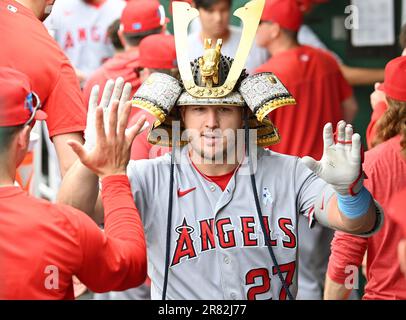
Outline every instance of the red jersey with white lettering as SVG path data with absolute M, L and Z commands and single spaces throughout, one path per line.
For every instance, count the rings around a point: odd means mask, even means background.
M 69 61 L 57 44 L 48 33 L 45 27 L 32 11 L 14 0 L 0 0 L 0 66 L 13 68 L 27 75 L 32 85 L 32 90 L 37 93 L 42 103 L 42 107 L 48 116 L 46 121 L 50 136 L 83 131 L 86 125 L 86 111 L 77 78 Z
M 125 2 L 121 0 L 106 0 L 97 5 L 83 0 L 56 1 L 51 14 L 45 22 L 45 24 L 68 57 L 74 66 L 89 76 L 105 61 L 114 55 L 114 49 L 107 35 L 108 28 L 115 20 L 120 18 Z
M 287 298 L 269 254 L 259 222 L 247 163 L 242 163 L 232 176 L 227 175 L 222 177 L 217 181 L 198 172 L 191 161 L 186 145 L 175 158 L 172 224 L 170 246 L 170 265 L 167 294 L 167 299 L 283 299 Z M 311 214 L 315 199 L 324 190 L 327 194 L 334 192 L 327 184 L 301 163 L 297 157 L 288 156 L 252 147 L 252 158 L 256 158 L 254 165 L 258 194 L 266 229 L 282 273 L 294 297 L 297 291 L 297 231 L 299 214 L 307 215 Z M 161 299 L 164 272 L 171 155 L 167 154 L 161 157 L 151 160 L 130 161 L 127 172 L 131 183 L 134 198 L 140 213 L 146 235 L 149 261 L 148 272 L 151 279 L 151 295 L 153 299 Z
M 298 46 L 274 55 L 263 65 L 258 68 L 255 72 L 274 72 L 296 100 L 297 104 L 293 106 L 285 106 L 270 112 L 270 118 L 278 128 L 282 138 L 280 143 L 270 147 L 270 149 L 280 153 L 298 156 L 311 156 L 318 160 L 323 154 L 323 127 L 327 122 L 331 122 L 335 128 L 337 122 L 343 118 L 342 102 L 352 96 L 352 89 L 344 78 L 335 59 L 328 53 L 323 50 L 306 46 Z

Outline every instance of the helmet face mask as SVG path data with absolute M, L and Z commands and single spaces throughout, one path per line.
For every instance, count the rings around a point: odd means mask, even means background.
M 271 73 L 263 73 L 250 76 L 243 69 L 246 59 L 251 48 L 262 12 L 264 0 L 252 0 L 243 7 L 236 10 L 234 14 L 242 19 L 244 28 L 242 38 L 234 60 L 221 54 L 222 39 L 219 39 L 213 48 L 210 38 L 204 40 L 204 55 L 189 63 L 187 52 L 187 28 L 191 20 L 199 15 L 198 11 L 185 2 L 174 2 L 173 10 L 176 50 L 181 81 L 161 73 L 153 73 L 141 86 L 134 96 L 132 102 L 133 106 L 144 109 L 156 116 L 157 120 L 151 128 L 148 138 L 149 143 L 166 146 L 179 145 L 185 145 L 190 141 L 182 134 L 185 129 L 180 116 L 179 108 L 189 106 L 243 107 L 248 108 L 248 123 L 250 129 L 255 129 L 257 134 L 257 146 L 267 146 L 280 142 L 280 137 L 276 128 L 268 118 L 268 114 L 275 109 L 283 106 L 295 104 L 295 100 L 276 76 Z M 178 132 L 178 139 L 174 139 L 174 132 Z

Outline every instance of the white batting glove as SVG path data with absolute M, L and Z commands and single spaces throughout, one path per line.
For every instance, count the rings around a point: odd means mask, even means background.
M 132 88 L 130 83 L 124 83 L 124 79 L 120 77 L 115 80 L 109 79 L 105 85 L 100 103 L 100 107 L 102 107 L 104 112 L 104 117 L 105 127 L 108 128 L 107 122 L 110 116 L 108 116 L 111 104 L 116 100 L 119 100 L 119 106 L 118 113 L 120 114 L 122 108 L 127 101 L 129 101 Z M 92 150 L 96 143 L 96 138 L 95 115 L 100 89 L 98 85 L 97 85 L 92 88 L 89 100 L 87 118 L 87 123 L 84 135 L 85 141 L 84 147 L 88 151 Z
M 323 133 L 324 147 L 323 157 L 319 161 L 307 156 L 302 158 L 301 161 L 318 176 L 331 185 L 340 195 L 354 195 L 359 192 L 363 184 L 364 175 L 362 171 L 361 142 L 360 134 L 353 134 L 353 129 L 350 124 L 346 125 L 345 121 L 341 120 L 337 125 L 337 134 L 338 132 L 337 144 L 334 143 L 334 137 L 331 123 L 327 123 L 324 127 Z

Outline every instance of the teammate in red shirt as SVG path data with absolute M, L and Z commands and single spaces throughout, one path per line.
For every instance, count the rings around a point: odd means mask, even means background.
M 56 148 L 62 176 L 77 157 L 66 144 L 67 139 L 73 139 L 79 142 L 83 141 L 82 133 L 86 124 L 86 110 L 84 106 L 82 96 L 75 73 L 69 61 L 57 44 L 48 33 L 46 29 L 40 21 L 46 18 L 45 10 L 49 13 L 53 0 L 30 0 L 17 2 L 13 0 L 0 0 L 0 67 L 10 67 L 27 75 L 33 85 L 33 89 L 38 95 L 42 102 L 44 111 L 48 114 L 47 123 L 49 134 Z
M 346 278 L 350 275 L 345 273 L 346 267 L 351 265 L 359 267 L 366 251 L 367 253 L 367 265 L 366 274 L 367 282 L 363 299 L 406 299 L 406 280 L 401 273 L 397 259 L 397 244 L 403 237 L 401 230 L 389 220 L 386 220 L 381 230 L 375 235 L 367 239 L 336 232 L 332 244 L 332 252 L 329 262 L 325 293 L 325 298 L 332 299 L 345 299 L 351 289 L 346 287 Z M 365 182 L 365 186 L 382 206 L 386 212 L 389 202 L 394 193 L 406 187 L 406 133 L 404 126 L 406 119 L 406 90 L 403 86 L 406 80 L 406 57 L 399 57 L 388 63 L 385 69 L 385 81 L 381 89 L 385 93 L 389 108 L 377 123 L 377 131 L 372 145 L 378 145 L 365 154 L 364 170 L 368 178 Z
M 139 285 L 143 282 L 146 276 L 146 248 L 141 220 L 133 201 L 129 181 L 125 174 L 131 142 L 142 126 L 143 118 L 125 134 L 126 121 L 130 111 L 129 102 L 119 116 L 117 125 L 117 103 L 112 108 L 109 129 L 107 137 L 103 125 L 103 113 L 97 110 L 96 124 L 98 144 L 92 152 L 87 153 L 79 143 L 73 140 L 69 143 L 79 152 L 81 161 L 102 179 L 102 198 L 106 211 L 104 232 L 84 213 L 71 207 L 63 205 L 54 205 L 46 201 L 36 199 L 26 194 L 20 187 L 14 186 L 16 168 L 25 156 L 29 141 L 30 132 L 35 120 L 44 120 L 48 115 L 40 109 L 40 99 L 32 90 L 27 76 L 10 68 L 0 67 L 0 213 L 0 299 L 74 299 L 72 278 L 74 274 L 93 291 L 100 292 L 111 290 L 122 290 Z

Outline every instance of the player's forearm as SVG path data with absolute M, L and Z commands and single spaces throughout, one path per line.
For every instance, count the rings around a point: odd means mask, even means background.
M 58 195 L 57 202 L 69 205 L 83 211 L 93 218 L 96 201 L 99 193 L 98 176 L 86 167 L 77 159 L 65 175 L 62 182 Z
M 91 289 L 97 291 L 116 290 L 120 291 L 141 285 L 145 281 L 147 270 L 147 259 L 145 237 L 141 220 L 133 199 L 129 182 L 127 176 L 123 175 L 106 176 L 102 181 L 102 198 L 105 209 L 105 228 L 104 228 L 107 245 L 103 245 L 102 252 L 99 256 L 101 260 L 98 264 L 98 273 L 93 273 L 94 278 L 89 281 L 92 283 Z
M 64 177 L 66 173 L 73 164 L 77 159 L 76 155 L 67 144 L 67 141 L 70 140 L 78 141 L 79 143 L 83 143 L 82 133 L 76 132 L 74 133 L 70 133 L 58 135 L 52 137 L 52 141 L 55 147 L 57 153 L 59 165 L 62 177 Z
M 352 67 L 342 64 L 341 63 L 340 68 L 346 80 L 348 81 L 350 85 L 354 86 L 361 85 L 370 85 L 376 82 L 382 82 L 384 79 L 384 69 L 362 68 Z
M 354 218 L 350 217 L 339 209 L 337 198 L 336 196 L 333 196 L 329 202 L 328 207 L 328 215 L 331 225 L 334 229 L 343 231 L 348 233 L 355 234 L 360 234 L 367 233 L 373 230 L 376 222 L 377 216 L 375 203 L 371 197 L 368 209 L 363 214 L 358 217 Z
M 326 276 L 324 292 L 324 300 L 346 300 L 351 292 L 351 290 L 347 289 L 344 284 L 341 284 L 336 282 L 329 278 L 328 273 Z

